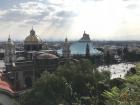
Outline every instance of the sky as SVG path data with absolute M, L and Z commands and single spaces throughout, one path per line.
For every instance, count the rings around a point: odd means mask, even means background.
M 13 40 L 23 40 L 29 35 L 30 31 L 33 27 L 37 34 L 41 39 L 52 40 L 64 40 L 66 36 L 70 40 L 77 40 L 81 38 L 84 30 L 89 34 L 92 40 L 140 40 L 140 0 L 0 0 L 0 40 L 6 40 L 10 33 L 10 35 Z

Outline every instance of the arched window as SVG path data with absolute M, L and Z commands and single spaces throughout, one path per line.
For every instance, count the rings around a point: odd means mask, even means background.
M 26 76 L 28 77 L 25 77 L 25 83 L 26 87 L 29 87 L 27 88 L 32 87 L 32 78 L 30 76 Z

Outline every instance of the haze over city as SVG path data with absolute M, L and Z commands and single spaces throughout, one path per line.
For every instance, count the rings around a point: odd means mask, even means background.
M 91 39 L 104 40 L 139 40 L 140 38 L 140 32 L 139 28 L 140 20 L 140 0 L 0 0 L 0 38 L 1 40 L 5 40 L 7 39 L 9 34 L 11 34 L 12 39 L 15 40 L 22 40 L 28 35 L 33 25 L 38 36 L 42 38 L 42 39 L 55 40 L 63 40 L 66 36 L 71 40 L 76 40 L 80 38 L 83 33 L 84 29 L 89 34 L 90 34 Z

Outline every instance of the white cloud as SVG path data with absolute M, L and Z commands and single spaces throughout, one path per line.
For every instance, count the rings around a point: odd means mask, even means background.
M 47 11 L 47 6 L 45 4 L 38 2 L 28 2 L 26 3 L 20 3 L 19 7 L 18 8 L 14 8 L 11 10 L 16 10 L 14 11 L 19 10 L 19 11 L 24 13 L 27 14 L 32 15 L 37 14 L 35 15 L 40 14 L 43 12 Z
M 1 9 L 0 12 L 0 17 L 6 14 L 8 12 L 6 10 L 2 11 Z
M 65 1 L 66 0 L 48 0 L 48 4 L 49 3 L 57 5 L 63 4 Z
M 24 38 L 28 34 L 30 29 L 32 25 L 35 25 L 35 28 L 37 32 L 40 37 L 50 39 L 54 38 L 57 39 L 64 39 L 67 33 L 70 39 L 80 38 L 83 32 L 83 30 L 85 30 L 90 34 L 92 39 L 118 39 L 125 38 L 129 39 L 133 37 L 134 39 L 138 39 L 140 33 L 139 29 L 140 19 L 140 7 L 139 9 L 140 4 L 140 0 L 25 0 L 21 2 L 21 1 L 14 0 L 15 4 L 10 7 L 9 8 L 4 10 L 0 9 L 0 31 L 2 35 L 9 35 L 7 34 L 12 33 L 16 36 L 17 35 L 22 36 L 18 38 Z M 127 34 L 130 37 L 126 37 Z M 51 35 L 56 35 L 55 37 Z M 4 3 L 6 4 L 6 0 Z

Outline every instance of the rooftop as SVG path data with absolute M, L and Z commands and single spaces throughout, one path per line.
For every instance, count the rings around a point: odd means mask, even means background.
M 83 37 L 78 41 L 90 41 L 90 39 L 89 34 L 85 33 L 85 32 L 84 30 Z

